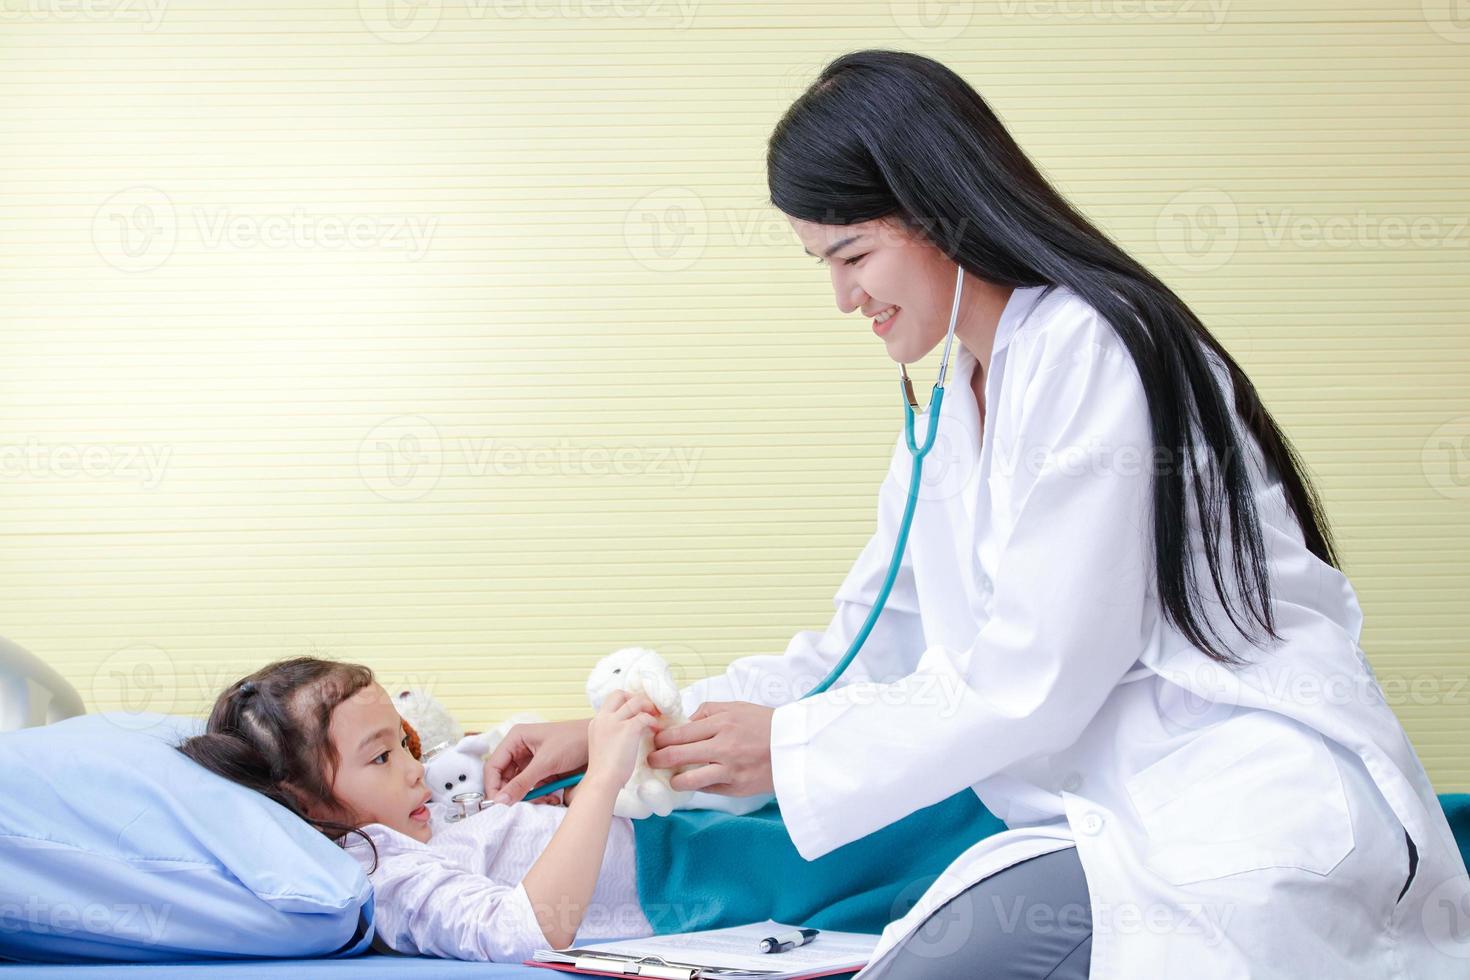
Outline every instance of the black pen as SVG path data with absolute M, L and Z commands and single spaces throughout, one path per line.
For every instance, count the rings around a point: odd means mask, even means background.
M 782 953 L 811 942 L 819 935 L 819 929 L 803 928 L 763 939 L 759 943 L 761 953 Z

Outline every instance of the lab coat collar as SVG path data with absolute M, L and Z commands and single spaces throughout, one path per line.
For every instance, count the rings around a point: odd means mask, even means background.
M 991 369 L 985 380 L 982 396 L 986 402 L 983 432 L 973 434 L 975 438 L 961 437 L 958 442 L 966 456 L 961 465 L 978 472 L 979 458 L 985 451 L 994 420 L 989 401 L 993 379 L 998 377 L 1004 349 L 1038 303 L 1046 285 L 1014 288 L 998 320 L 990 362 Z M 973 376 L 978 367 L 978 358 L 967 348 L 960 344 L 941 414 L 948 417 L 951 425 L 961 424 L 972 429 L 979 423 L 979 409 L 971 387 Z M 973 528 L 977 510 L 976 488 L 972 487 L 959 495 L 968 528 Z M 972 568 L 962 561 L 962 573 L 968 575 Z M 961 535 L 955 542 L 971 540 L 967 535 Z
M 1014 288 L 999 318 L 991 356 L 993 362 L 996 355 L 1007 346 L 1021 324 L 1039 301 L 1043 292 L 1049 287 L 1044 284 L 1036 286 Z
M 1046 285 L 1014 288 L 998 320 L 991 355 L 991 364 L 995 365 L 997 356 L 1009 343 L 1019 327 L 1039 301 Z M 970 382 L 979 360 L 962 344 L 957 344 L 958 348 L 955 354 L 955 367 L 947 386 L 968 392 Z M 972 404 L 952 406 L 954 411 L 979 409 Z

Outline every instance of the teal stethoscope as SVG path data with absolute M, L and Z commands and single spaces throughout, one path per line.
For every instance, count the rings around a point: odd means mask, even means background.
M 917 504 L 921 484 L 923 460 L 929 454 L 935 442 L 963 286 L 963 267 L 957 267 L 956 282 L 948 329 L 936 383 L 932 390 L 923 445 L 919 445 L 915 437 L 915 413 L 919 406 L 904 364 L 899 364 L 907 446 L 912 457 L 912 469 L 907 499 L 888 569 L 873 606 L 846 653 L 823 680 L 802 698 L 807 698 L 828 690 L 843 673 L 860 651 L 883 610 L 899 571 Z M 526 794 L 524 800 L 531 800 L 576 784 L 581 780 L 583 774 L 576 774 L 536 788 Z

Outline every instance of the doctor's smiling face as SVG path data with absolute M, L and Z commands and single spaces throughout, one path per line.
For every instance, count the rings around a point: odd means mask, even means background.
M 942 342 L 947 331 L 956 277 L 956 263 L 919 231 L 892 217 L 845 225 L 822 224 L 787 215 L 807 254 L 828 265 L 838 308 L 844 313 L 862 312 L 894 361 L 908 365 L 920 360 Z M 966 273 L 955 337 L 987 365 L 996 324 L 1011 288 L 997 286 Z

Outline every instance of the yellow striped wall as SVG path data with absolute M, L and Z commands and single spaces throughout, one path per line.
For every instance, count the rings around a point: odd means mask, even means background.
M 975 83 L 1046 172 L 1086 212 L 1183 294 L 1244 362 L 1316 474 L 1367 616 L 1363 644 L 1441 791 L 1470 788 L 1470 394 L 1470 228 L 1470 22 L 1452 0 L 1276 0 L 928 3 L 605 0 L 261 0 L 0 0 L 0 534 L 0 632 L 57 665 L 94 707 L 202 711 L 220 684 L 270 658 L 313 650 L 370 663 L 392 684 L 429 684 L 472 728 L 524 708 L 566 718 L 580 710 L 588 664 L 620 644 L 657 646 L 691 679 L 746 653 L 780 651 L 793 631 L 825 624 L 834 590 L 866 535 L 897 422 L 890 365 L 864 323 L 836 312 L 827 280 L 766 202 L 763 143 L 781 112 L 829 58 L 856 47 L 898 47 L 941 58 Z

